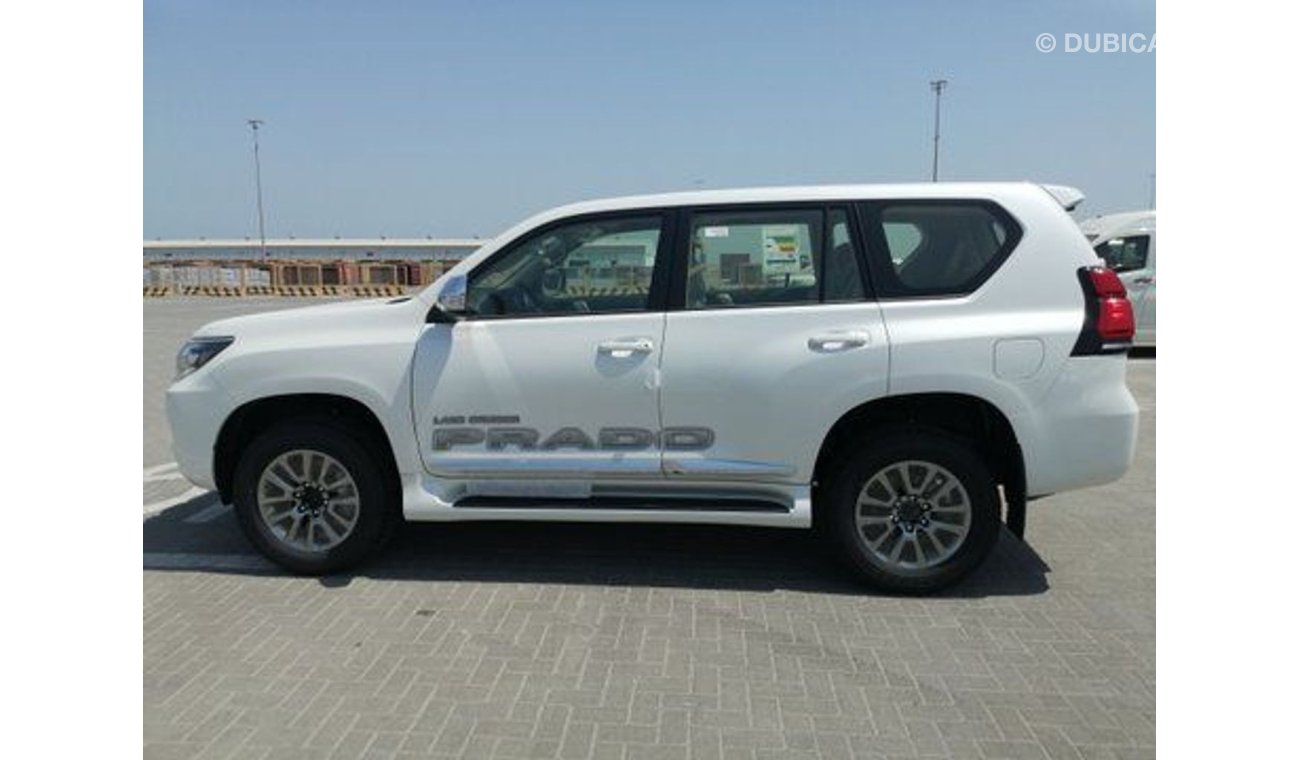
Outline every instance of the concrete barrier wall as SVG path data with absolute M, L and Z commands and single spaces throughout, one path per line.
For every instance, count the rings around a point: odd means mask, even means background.
M 241 263 L 201 261 L 174 262 L 145 264 L 143 272 L 144 297 L 191 296 L 232 297 L 253 296 L 288 296 L 292 297 L 335 296 L 380 297 L 399 295 L 430 283 L 457 262 L 453 261 L 400 261 L 368 262 L 346 261 L 282 261 L 258 263 Z

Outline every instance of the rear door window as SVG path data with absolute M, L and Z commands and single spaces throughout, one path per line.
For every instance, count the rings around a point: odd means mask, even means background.
M 692 309 L 784 304 L 815 303 L 819 301 L 817 266 L 823 244 L 824 231 L 823 212 L 819 209 L 708 212 L 692 214 L 690 231 L 690 256 L 687 268 L 686 307 Z
M 689 256 L 686 268 L 685 309 L 700 309 L 863 301 L 866 291 L 847 207 L 748 210 L 704 211 L 689 214 Z

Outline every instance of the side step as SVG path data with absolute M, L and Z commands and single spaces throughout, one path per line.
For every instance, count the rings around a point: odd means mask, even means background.
M 689 498 L 622 496 L 594 496 L 586 499 L 566 497 L 547 498 L 543 497 L 469 496 L 454 503 L 456 509 L 542 509 L 652 511 L 742 512 L 788 513 L 792 510 L 780 502 L 749 498 Z

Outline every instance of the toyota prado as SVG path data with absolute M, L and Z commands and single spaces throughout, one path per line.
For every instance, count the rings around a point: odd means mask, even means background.
M 1101 262 L 1065 209 L 1078 192 L 1028 183 L 839 186 L 694 192 L 586 202 L 545 212 L 509 229 L 413 297 L 326 305 L 223 320 L 202 327 L 180 351 L 167 405 L 178 466 L 193 483 L 219 491 L 258 550 L 292 572 L 316 574 L 342 570 L 373 554 L 402 521 L 511 520 L 703 523 L 821 529 L 863 581 L 885 590 L 921 593 L 945 587 L 969 573 L 987 556 L 1004 523 L 1019 536 L 1028 500 L 1118 479 L 1134 457 L 1138 412 L 1125 383 L 1126 352 L 1135 334 L 1132 308 L 1118 277 Z

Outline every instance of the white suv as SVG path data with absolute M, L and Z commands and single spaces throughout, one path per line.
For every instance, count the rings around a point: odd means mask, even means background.
M 1138 410 L 1125 384 L 1125 352 L 1134 334 L 1131 307 L 1115 274 L 1103 266 L 1061 204 L 1068 191 L 1026 183 L 815 187 L 697 192 L 587 202 L 543 213 L 504 233 L 413 298 L 326 305 L 207 324 L 181 351 L 167 406 L 178 464 L 189 479 L 234 503 L 242 528 L 256 548 L 292 572 L 325 573 L 347 568 L 375 551 L 402 521 L 511 520 L 713 523 L 823 529 L 863 579 L 888 590 L 925 593 L 957 581 L 987 557 L 1003 521 L 1019 536 L 1027 499 L 1115 480 L 1129 468 L 1135 445 Z

